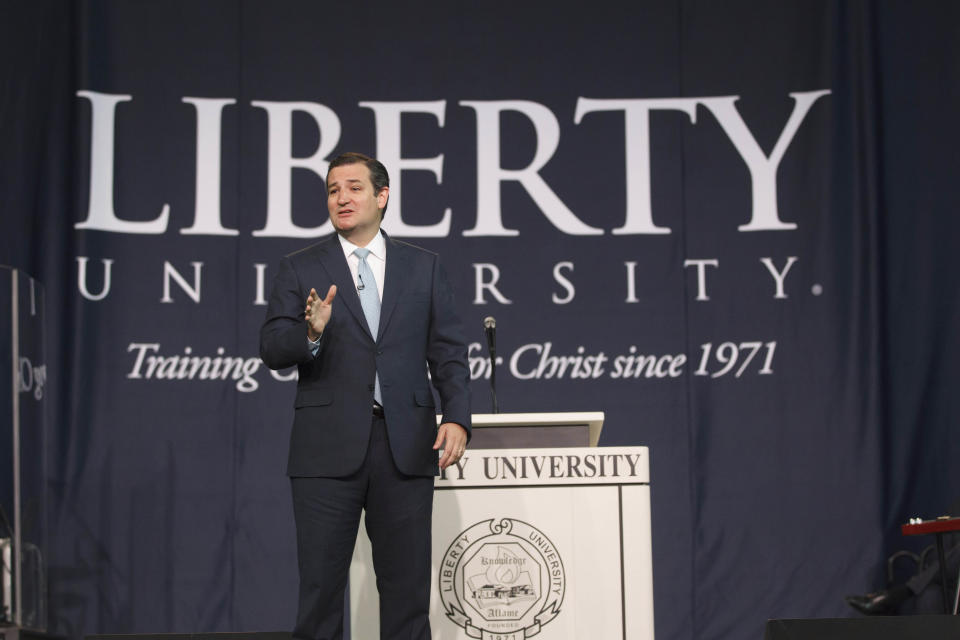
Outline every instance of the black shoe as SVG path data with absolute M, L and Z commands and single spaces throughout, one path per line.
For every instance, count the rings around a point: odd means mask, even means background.
M 886 591 L 881 591 L 864 595 L 854 595 L 844 597 L 846 603 L 859 612 L 868 616 L 892 614 L 900 603 Z

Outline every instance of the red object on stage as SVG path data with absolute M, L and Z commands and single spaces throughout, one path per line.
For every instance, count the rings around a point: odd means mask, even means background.
M 960 532 L 960 517 L 942 516 L 934 520 L 920 521 L 912 521 L 901 526 L 902 535 L 925 535 L 932 534 L 936 535 L 936 540 L 944 609 L 944 613 L 952 613 L 957 616 L 960 606 L 960 575 L 958 575 L 958 584 L 951 608 L 947 589 L 947 585 L 943 539 L 944 533 Z
M 960 531 L 960 517 L 948 517 L 914 523 L 902 524 L 901 529 L 903 535 L 920 535 L 942 533 Z

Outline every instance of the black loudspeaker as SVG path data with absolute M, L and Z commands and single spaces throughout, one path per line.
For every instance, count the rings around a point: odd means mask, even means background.
M 125 634 L 89 635 L 85 636 L 85 640 L 291 640 L 291 632 L 249 632 L 245 633 L 235 632 L 221 632 L 219 633 L 172 634 Z
M 797 619 L 769 620 L 766 626 L 764 640 L 960 640 L 960 617 L 943 615 L 927 615 L 923 616 L 885 616 L 844 619 Z

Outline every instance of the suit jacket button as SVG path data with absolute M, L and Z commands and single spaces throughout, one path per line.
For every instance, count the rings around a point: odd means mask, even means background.
M 371 384 L 367 386 L 369 391 L 374 391 L 375 384 Z

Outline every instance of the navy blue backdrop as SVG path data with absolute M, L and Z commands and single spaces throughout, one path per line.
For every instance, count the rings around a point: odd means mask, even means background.
M 322 186 L 326 160 L 347 149 L 379 155 L 393 175 L 387 231 L 442 254 L 473 347 L 474 408 L 488 410 L 480 319 L 498 319 L 502 411 L 606 411 L 602 445 L 648 445 L 651 453 L 656 634 L 661 639 L 759 638 L 766 618 L 846 615 L 841 596 L 877 585 L 884 556 L 902 544 L 896 525 L 910 516 L 938 514 L 960 491 L 956 472 L 959 365 L 956 182 L 960 79 L 956 6 L 947 4 L 671 1 L 539 7 L 501 2 L 350 7 L 325 2 L 101 2 L 4 8 L 0 260 L 36 275 L 47 288 L 51 519 L 50 593 L 53 629 L 63 633 L 285 629 L 292 623 L 296 573 L 292 517 L 284 469 L 294 384 L 268 372 L 257 358 L 257 332 L 278 258 L 328 232 Z

